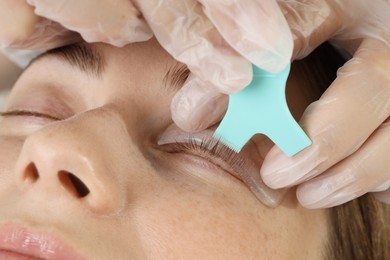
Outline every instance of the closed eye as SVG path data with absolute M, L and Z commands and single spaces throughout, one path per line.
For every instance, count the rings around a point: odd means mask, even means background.
M 186 141 L 176 140 L 178 141 L 163 145 L 165 151 L 172 153 L 182 153 L 182 152 L 198 156 L 212 163 L 231 174 L 235 177 L 240 178 L 242 174 L 242 169 L 245 168 L 246 162 L 245 158 L 241 155 L 235 152 L 223 144 L 218 140 L 211 137 L 199 139 L 200 138 L 193 138 L 189 137 Z
M 0 116 L 6 117 L 23 116 L 35 117 L 48 119 L 58 121 L 62 119 L 50 115 L 34 111 L 20 110 L 11 110 L 13 111 L 0 112 Z

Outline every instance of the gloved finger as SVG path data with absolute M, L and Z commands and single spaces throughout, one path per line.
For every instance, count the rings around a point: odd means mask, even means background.
M 356 151 L 390 114 L 390 94 L 388 69 L 390 68 L 390 52 L 388 46 L 376 40 L 365 40 L 359 48 L 354 57 L 339 70 L 338 77 L 318 101 L 309 106 L 302 118 L 300 123 L 313 142 L 311 146 L 290 158 L 285 155 L 276 147 L 272 148 L 265 158 L 261 171 L 264 182 L 272 188 L 278 188 L 295 185 L 308 180 L 320 174 L 338 162 L 344 159 Z
M 353 53 L 356 49 L 355 44 L 350 44 L 352 39 L 372 38 L 383 42 L 389 44 L 390 38 L 388 26 L 390 19 L 389 13 L 390 9 L 390 4 L 383 0 L 371 1 L 366 1 L 362 0 L 352 1 L 334 0 L 336 1 L 310 0 L 298 0 L 294 1 L 280 0 L 278 3 L 290 27 L 294 40 L 294 44 L 293 59 L 299 59 L 303 58 L 309 54 L 319 45 L 329 39 L 339 39 L 338 43 L 344 48 Z
M 41 16 L 59 23 L 68 29 L 80 33 L 83 38 L 88 42 L 105 42 L 120 47 L 132 42 L 145 41 L 152 37 L 152 32 L 142 17 L 141 13 L 134 6 L 130 0 L 117 0 L 113 1 L 99 0 L 85 0 L 81 1 L 75 0 L 59 0 L 55 1 L 47 0 L 27 0 L 28 3 L 35 7 L 35 13 Z
M 390 204 L 390 188 L 386 190 L 381 192 L 375 192 L 373 193 L 376 198 L 377 199 L 382 202 L 388 204 Z
M 390 154 L 390 121 L 389 121 L 376 130 L 362 146 L 359 150 L 326 171 L 319 176 L 298 186 L 297 191 L 297 197 L 299 201 L 304 207 L 311 208 L 326 208 L 336 206 L 342 204 L 358 197 L 368 192 L 386 190 L 390 187 L 390 160 L 383 160 L 383 156 Z
M 41 49 L 46 49 L 72 43 L 81 40 L 78 34 L 67 30 L 59 24 L 37 16 L 34 12 L 33 8 L 27 4 L 24 0 L 4 0 L 0 2 L 0 24 L 2 25 L 0 28 L 0 48 Z
M 293 35 L 294 41 L 293 59 L 299 59 L 303 58 L 312 52 L 318 46 L 333 36 L 347 23 L 347 14 L 340 15 L 338 8 L 337 1 L 324 1 L 320 0 L 300 1 L 289 1 L 283 0 L 278 2 L 279 6 L 287 21 Z
M 196 82 L 207 86 L 215 91 L 226 93 L 231 93 L 239 90 L 248 85 L 252 77 L 252 64 L 230 47 L 204 13 L 200 4 L 194 0 L 167 0 L 157 4 L 151 0 L 143 0 L 141 1 L 136 1 L 138 7 L 144 15 L 149 25 L 152 29 L 161 45 L 177 60 L 187 65 L 190 71 L 194 74 L 192 78 L 199 77 L 199 80 L 192 80 L 185 83 L 183 89 L 177 93 L 177 97 L 173 99 L 172 107 L 172 114 L 176 124 L 180 127 L 190 131 L 196 131 L 207 127 L 207 124 L 202 122 L 203 118 L 200 114 L 204 115 L 211 114 L 215 108 L 211 105 L 202 105 L 205 109 L 198 112 L 199 102 L 203 102 L 203 104 L 210 100 L 207 93 L 201 92 L 203 86 L 195 86 Z M 198 121 L 189 123 L 188 117 Z M 195 118 L 191 115 L 195 113 L 199 114 Z
M 252 63 L 261 68 L 275 73 L 284 69 L 290 62 L 293 46 L 293 42 L 291 32 L 287 23 L 275 0 L 259 0 L 255 1 L 251 0 L 231 1 L 199 0 L 202 4 L 205 13 L 231 47 Z
M 2 48 L 9 47 L 13 42 L 25 39 L 34 31 L 35 25 L 39 21 L 39 17 L 34 14 L 33 10 L 25 1 L 21 0 L 4 0 L 0 2 L 0 44 Z
M 15 49 L 40 50 L 45 50 L 78 42 L 82 40 L 79 34 L 74 32 L 70 31 L 59 24 L 55 22 L 45 19 L 41 19 L 35 26 L 34 31 L 29 36 L 24 39 L 17 40 L 12 42 L 8 47 Z
M 228 96 L 221 94 L 202 81 L 197 77 L 191 74 L 188 78 L 184 87 L 174 97 L 171 104 L 171 111 L 181 111 L 181 113 L 173 113 L 172 116 L 173 121 L 182 129 L 188 132 L 200 129 L 205 129 L 209 126 L 213 125 L 222 119 L 223 115 L 226 111 L 228 103 Z M 196 110 L 182 111 L 184 109 L 190 109 L 196 106 Z M 184 115 L 187 117 L 180 118 Z

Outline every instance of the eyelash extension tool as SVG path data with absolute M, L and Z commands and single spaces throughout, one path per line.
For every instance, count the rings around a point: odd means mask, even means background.
M 238 153 L 252 136 L 259 133 L 267 136 L 289 157 L 290 157 L 312 144 L 309 138 L 292 116 L 288 107 L 285 94 L 286 83 L 290 68 L 289 64 L 283 71 L 274 74 L 263 70 L 253 65 L 253 78 L 251 83 L 241 91 L 235 94 L 230 95 L 228 109 L 223 119 L 213 135 L 218 139 Z

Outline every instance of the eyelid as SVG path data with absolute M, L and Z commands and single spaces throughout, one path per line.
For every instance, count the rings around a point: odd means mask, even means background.
M 184 140 L 176 140 L 169 144 L 165 144 L 166 150 L 174 153 L 187 152 L 201 157 L 220 167 L 231 174 L 231 175 L 241 179 L 239 174 L 245 166 L 244 164 L 245 160 L 243 157 L 224 145 L 216 139 L 209 138 L 203 139 L 195 138 L 194 136 L 190 136 Z
M 13 89 L 9 98 L 7 106 L 5 108 L 5 116 L 34 116 L 54 120 L 63 120 L 72 116 L 75 114 L 72 103 L 70 102 L 71 98 L 70 93 L 65 92 L 63 87 L 53 83 L 41 82 L 39 83 L 30 83 L 33 85 L 29 85 L 26 83 L 21 83 Z
M 253 161 L 247 158 L 245 154 L 245 148 L 238 154 L 222 144 L 217 139 L 213 138 L 213 131 L 209 129 L 195 134 L 186 133 L 176 127 L 173 125 L 167 128 L 167 129 L 157 142 L 157 144 L 161 146 L 178 145 L 189 145 L 188 148 L 191 149 L 191 141 L 193 146 L 196 145 L 203 145 L 203 149 L 211 149 L 210 154 L 214 153 L 216 157 L 220 156 L 219 158 L 224 161 L 231 167 L 232 171 L 229 171 L 232 175 L 240 180 L 250 189 L 257 199 L 267 206 L 273 208 L 279 205 L 287 191 L 287 189 L 275 190 L 271 189 L 265 185 L 261 178 L 259 169 Z M 223 150 L 229 153 L 227 154 L 222 154 Z M 210 144 L 208 148 L 205 144 Z M 228 152 L 229 149 L 231 153 Z
M 0 112 L 1 128 L 2 134 L 13 136 L 26 136 L 40 129 L 44 126 L 61 120 L 60 118 L 54 117 L 48 114 L 27 110 L 10 110 L 10 109 L 4 112 Z
M 23 110 L 8 110 L 10 111 L 0 112 L 0 116 L 4 117 L 19 116 L 28 116 L 41 118 L 48 119 L 55 121 L 58 121 L 62 119 L 55 117 L 48 114 L 33 111 Z
M 176 140 L 173 146 L 178 146 L 184 150 L 189 150 L 197 152 L 202 153 L 221 159 L 229 165 L 232 170 L 243 167 L 245 159 L 239 154 L 233 151 L 233 150 L 226 146 L 218 140 L 209 136 L 210 137 L 205 137 L 201 138 L 193 135 L 189 135 L 185 141 L 181 140 Z

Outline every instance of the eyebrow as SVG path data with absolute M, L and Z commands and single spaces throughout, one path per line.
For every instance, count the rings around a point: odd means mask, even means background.
M 179 90 L 183 85 L 187 79 L 190 74 L 190 71 L 186 65 L 184 64 L 175 63 L 175 64 L 170 67 L 167 72 L 163 79 L 163 84 L 165 88 L 169 91 L 175 92 Z
M 53 56 L 57 58 L 61 59 L 68 63 L 72 66 L 74 66 L 84 73 L 100 78 L 102 76 L 105 66 L 105 58 L 101 53 L 89 46 L 84 44 L 73 44 L 53 49 L 46 52 L 33 59 L 28 66 L 30 66 L 35 62 L 46 57 Z
M 53 56 L 61 59 L 73 66 L 77 67 L 81 71 L 99 78 L 102 77 L 106 63 L 104 56 L 97 50 L 86 44 L 74 44 L 50 50 L 40 55 L 31 61 L 28 66 L 30 66 L 35 62 L 46 57 Z M 191 72 L 185 64 L 175 63 L 168 70 L 163 79 L 163 84 L 164 88 L 168 91 L 172 91 L 176 92 L 181 88 Z

